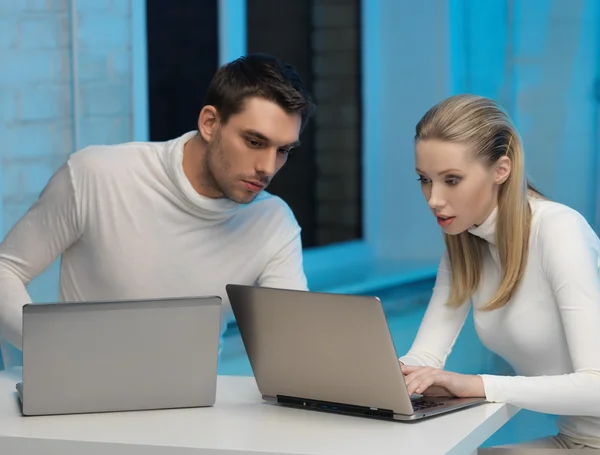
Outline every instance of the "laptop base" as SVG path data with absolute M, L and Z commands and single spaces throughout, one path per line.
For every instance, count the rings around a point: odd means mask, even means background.
M 395 413 L 392 410 L 330 402 L 326 401 L 284 396 L 278 396 L 275 398 L 263 396 L 266 401 L 291 408 L 330 413 L 359 417 L 371 418 L 380 420 L 410 422 L 442 415 L 459 410 L 485 403 L 487 401 L 482 398 L 466 398 L 444 397 L 419 398 L 413 401 L 416 410 L 413 414 L 407 415 Z

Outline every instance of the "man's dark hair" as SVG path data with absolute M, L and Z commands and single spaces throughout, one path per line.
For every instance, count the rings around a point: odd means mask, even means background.
M 304 86 L 300 77 L 290 65 L 273 56 L 262 54 L 248 54 L 220 67 L 214 76 L 209 86 L 205 100 L 205 105 L 213 105 L 218 111 L 222 122 L 226 123 L 231 116 L 240 112 L 246 99 L 252 97 L 260 97 L 275 103 L 288 113 L 300 113 L 302 121 L 301 129 L 303 130 L 315 111 L 315 106 L 309 93 Z

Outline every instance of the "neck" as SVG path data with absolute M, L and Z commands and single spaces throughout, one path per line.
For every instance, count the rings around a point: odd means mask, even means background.
M 473 226 L 474 227 L 478 227 L 482 225 L 489 217 L 492 213 L 496 207 L 496 204 L 494 204 L 487 210 L 486 210 L 485 214 L 478 223 Z
M 211 198 L 220 198 L 224 196 L 216 189 L 216 185 L 211 183 L 214 179 L 210 178 L 207 167 L 207 160 L 208 144 L 202 140 L 198 133 L 184 145 L 183 152 L 183 170 L 186 177 L 196 192 L 203 196 Z
M 484 223 L 495 209 L 497 207 L 498 203 L 498 190 L 494 189 L 492 197 L 489 205 L 486 209 L 483 215 L 474 227 L 477 227 Z

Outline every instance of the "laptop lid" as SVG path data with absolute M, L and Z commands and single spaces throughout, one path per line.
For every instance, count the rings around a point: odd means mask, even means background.
M 30 304 L 23 307 L 23 375 L 22 396 L 23 414 L 28 415 L 59 414 L 209 406 L 215 403 L 218 354 L 222 309 L 220 296 L 125 301 L 43 304 Z
M 376 297 L 329 294 L 236 285 L 227 285 L 227 291 L 235 317 L 259 390 L 266 399 L 282 402 L 304 400 L 344 404 L 373 410 L 373 416 L 390 417 L 392 413 L 412 414 L 413 410 L 381 303 Z

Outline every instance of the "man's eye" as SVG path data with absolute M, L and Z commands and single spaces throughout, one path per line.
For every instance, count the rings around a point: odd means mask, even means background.
M 261 146 L 261 143 L 258 141 L 251 139 L 246 139 L 246 140 L 249 146 L 254 147 L 252 148 L 257 148 Z

